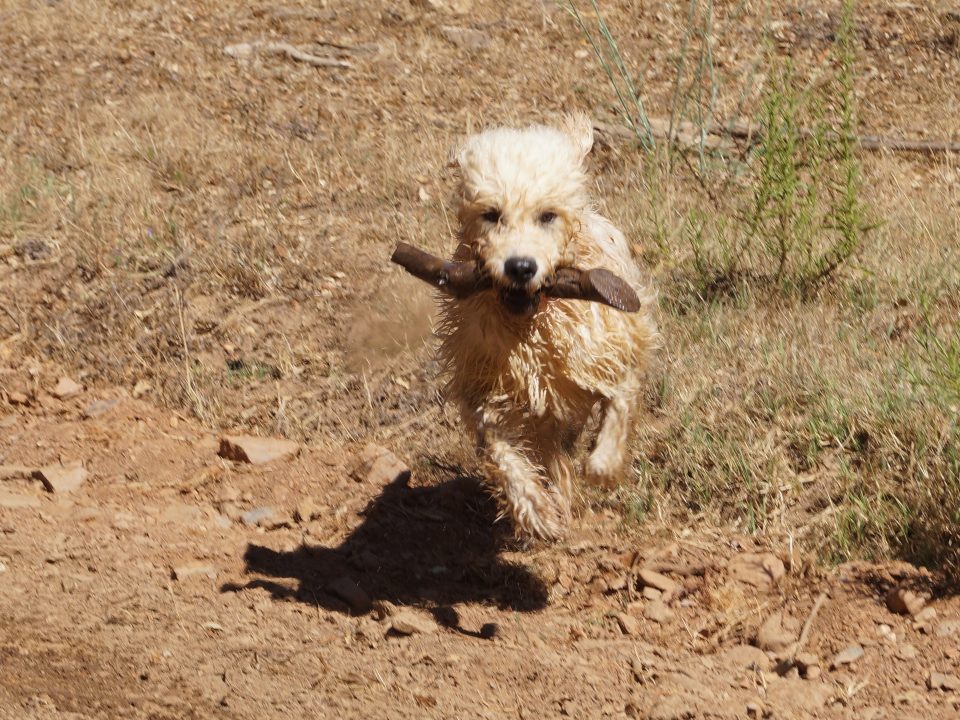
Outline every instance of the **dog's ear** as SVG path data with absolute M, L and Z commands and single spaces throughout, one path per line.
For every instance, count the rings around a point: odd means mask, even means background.
M 594 138 L 593 123 L 587 115 L 581 112 L 564 115 L 560 128 L 571 140 L 579 155 L 580 160 L 583 161 L 593 146 Z
M 446 168 L 461 169 L 463 162 L 464 144 L 461 140 L 450 146 L 447 156 Z

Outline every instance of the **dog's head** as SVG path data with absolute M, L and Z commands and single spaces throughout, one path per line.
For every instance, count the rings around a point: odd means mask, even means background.
M 559 127 L 534 126 L 522 129 L 497 128 L 471 136 L 453 151 L 450 163 L 460 170 L 459 218 L 462 240 L 483 271 L 491 276 L 505 309 L 519 315 L 528 315 L 536 310 L 543 285 L 550 280 L 559 264 L 571 261 L 565 256 L 570 238 L 578 231 L 580 220 L 588 202 L 584 161 L 593 143 L 592 125 L 585 115 L 566 117 Z

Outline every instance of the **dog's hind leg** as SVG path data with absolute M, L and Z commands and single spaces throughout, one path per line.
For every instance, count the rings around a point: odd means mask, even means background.
M 595 445 L 586 462 L 585 472 L 587 483 L 612 489 L 620 481 L 626 457 L 635 403 L 635 390 L 631 387 L 625 387 L 623 392 L 602 400 L 602 418 Z

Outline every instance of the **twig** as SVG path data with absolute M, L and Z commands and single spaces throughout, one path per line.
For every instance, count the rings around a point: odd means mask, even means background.
M 828 596 L 826 592 L 822 592 L 818 597 L 813 606 L 810 613 L 807 618 L 802 629 L 791 659 L 796 657 L 802 650 L 807 641 L 809 635 L 814 621 L 822 606 L 825 602 Z
M 693 146 L 699 142 L 698 132 L 717 138 L 726 137 L 754 144 L 762 139 L 763 132 L 761 127 L 748 123 L 736 122 L 728 125 L 716 122 L 706 123 L 702 129 L 692 123 L 681 122 L 671 129 L 667 120 L 651 118 L 650 125 L 653 136 L 662 139 L 669 139 L 674 145 Z M 854 140 L 861 150 L 875 152 L 909 152 L 927 155 L 946 153 L 960 154 L 960 143 L 946 140 L 918 140 L 870 135 L 855 136 Z M 636 134 L 627 128 L 605 123 L 595 123 L 594 128 L 604 134 L 626 140 L 637 140 Z M 813 132 L 809 130 L 803 130 L 804 135 L 812 136 Z
M 292 59 L 318 67 L 326 67 L 344 69 L 352 69 L 352 64 L 345 60 L 317 56 L 306 52 L 288 43 L 274 42 L 259 42 L 241 43 L 224 47 L 224 53 L 232 57 L 240 59 L 248 58 L 256 52 L 285 55 Z

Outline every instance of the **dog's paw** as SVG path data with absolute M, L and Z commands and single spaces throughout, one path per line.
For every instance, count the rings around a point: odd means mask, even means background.
M 607 461 L 606 458 L 595 455 L 588 456 L 584 469 L 584 474 L 586 482 L 590 485 L 607 489 L 612 489 L 618 486 L 622 479 L 622 465 L 618 463 L 614 464 Z
M 554 488 L 547 489 L 538 487 L 535 492 L 529 492 L 518 498 L 510 509 L 519 535 L 551 542 L 559 541 L 564 537 L 567 531 L 570 519 L 569 503 L 563 494 Z

